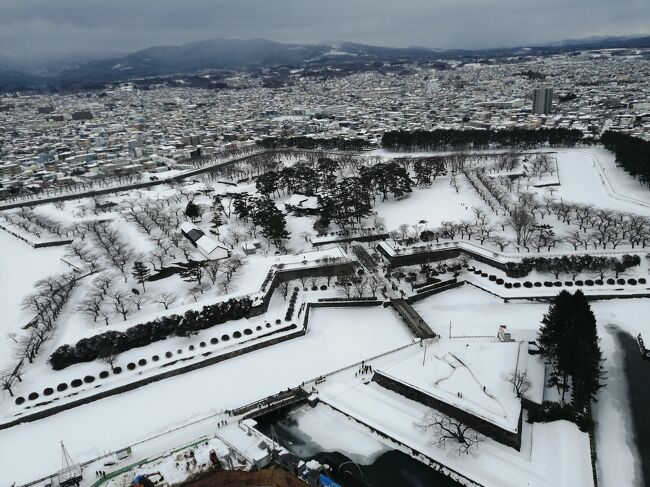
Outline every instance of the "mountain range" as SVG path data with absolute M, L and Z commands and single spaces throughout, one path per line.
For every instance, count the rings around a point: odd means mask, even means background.
M 0 55 L 0 89 L 5 91 L 43 87 L 71 89 L 136 78 L 198 72 L 205 70 L 240 70 L 279 67 L 332 66 L 346 64 L 413 62 L 458 59 L 468 60 L 523 55 L 539 55 L 583 49 L 650 47 L 650 36 L 629 37 L 598 37 L 566 41 L 542 46 L 487 49 L 483 50 L 435 49 L 420 47 L 398 48 L 376 46 L 347 42 L 332 42 L 320 44 L 290 44 L 261 39 L 216 39 L 189 43 L 178 46 L 154 46 L 128 54 L 104 53 L 100 55 L 82 54 L 35 65 L 18 61 L 7 56 Z

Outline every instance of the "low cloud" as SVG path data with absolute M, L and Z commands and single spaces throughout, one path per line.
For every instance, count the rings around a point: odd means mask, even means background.
M 15 56 L 59 55 L 74 52 L 131 51 L 154 45 L 175 44 L 220 37 L 235 38 L 263 37 L 284 42 L 319 42 L 327 40 L 342 40 L 390 46 L 412 46 L 474 48 L 536 44 L 595 35 L 627 35 L 647 32 L 650 24 L 650 10 L 646 0 L 561 0 L 516 0 L 453 0 L 401 0 L 397 1 L 373 0 L 110 0 L 4 0 L 0 9 L 0 51 Z

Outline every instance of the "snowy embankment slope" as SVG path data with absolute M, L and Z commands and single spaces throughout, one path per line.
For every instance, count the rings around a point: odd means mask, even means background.
M 314 407 L 309 405 L 300 406 L 290 412 L 285 425 L 284 421 L 279 427 L 286 427 L 291 435 L 302 440 L 289 445 L 292 452 L 303 458 L 309 458 L 322 451 L 339 451 L 357 463 L 365 465 L 371 464 L 379 455 L 390 449 L 387 445 L 369 435 L 367 429 L 361 425 L 348 421 L 341 414 L 322 404 L 318 404 Z
M 650 215 L 650 202 L 646 202 L 648 198 L 647 191 L 637 182 L 617 168 L 608 152 L 595 149 L 584 150 L 562 150 L 557 153 L 557 157 L 560 185 L 555 196 L 564 200 L 578 203 L 591 204 L 597 207 L 645 215 Z M 615 181 L 613 190 L 618 193 L 612 192 L 607 181 Z M 603 178 L 603 167 L 607 176 L 611 175 L 608 180 Z
M 637 476 L 639 457 L 630 432 L 631 422 L 622 358 L 615 340 L 605 328 L 610 324 L 617 325 L 634 336 L 640 332 L 646 334 L 650 332 L 645 318 L 650 314 L 650 299 L 626 299 L 595 302 L 591 305 L 597 320 L 608 378 L 608 385 L 601 393 L 593 411 L 597 425 L 596 430 L 600 487 L 618 487 L 622 485 L 633 485 Z M 548 309 L 548 304 L 524 303 L 508 303 L 472 287 L 465 286 L 423 300 L 415 304 L 416 309 L 437 333 L 447 336 L 451 325 L 452 337 L 494 335 L 500 324 L 506 324 L 516 339 L 535 339 L 542 317 Z
M 6 336 L 10 333 L 18 332 L 34 317 L 21 309 L 21 302 L 23 298 L 32 292 L 34 283 L 53 274 L 69 271 L 70 267 L 61 260 L 64 253 L 64 247 L 53 247 L 36 249 L 6 232 L 0 229 L 0 283 L 2 311 L 2 319 L 0 323 L 0 369 L 10 361 L 13 341 Z
M 397 352 L 390 357 L 398 362 L 377 367 L 379 372 L 391 378 L 438 400 L 468 412 L 505 430 L 513 432 L 517 431 L 522 402 L 512 392 L 512 386 L 502 378 L 516 370 L 520 353 L 527 354 L 527 346 L 519 342 L 482 342 L 466 343 L 462 341 L 448 340 L 426 345 L 426 357 L 423 353 L 423 349 L 410 349 Z
M 2 480 L 24 482 L 53 472 L 60 467 L 59 441 L 63 440 L 76 461 L 91 458 L 102 452 L 123 447 L 150 435 L 167 430 L 181 423 L 225 409 L 235 408 L 339 368 L 408 343 L 413 339 L 395 314 L 380 308 L 314 310 L 306 336 L 186 374 L 155 383 L 105 401 L 99 401 L 34 422 L 0 431 L 0 469 Z M 35 465 L 32 458 L 40 459 Z
M 431 443 L 433 433 L 419 426 L 429 408 L 372 383 L 348 388 L 344 392 L 334 387 L 330 393 L 326 384 L 319 393 L 322 400 L 365 424 L 382 432 L 409 447 L 421 452 L 448 467 L 487 487 L 519 487 L 523 485 L 534 485 L 538 487 L 589 487 L 593 485 L 590 462 L 588 436 L 579 431 L 575 425 L 567 422 L 557 422 L 545 424 L 523 425 L 524 429 L 532 430 L 532 448 L 526 444 L 520 452 L 486 438 L 478 447 L 478 452 L 468 455 L 458 455 L 452 446 L 447 451 Z M 556 442 L 562 442 L 562 448 L 555 448 Z

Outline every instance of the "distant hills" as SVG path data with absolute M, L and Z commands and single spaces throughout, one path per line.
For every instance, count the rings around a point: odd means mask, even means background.
M 393 48 L 346 42 L 315 44 L 293 44 L 276 42 L 264 39 L 216 39 L 189 43 L 178 46 L 156 46 L 124 55 L 103 55 L 93 59 L 88 55 L 79 55 L 74 59 L 53 60 L 39 67 L 27 69 L 24 65 L 6 56 L 0 56 L 0 91 L 37 88 L 52 88 L 73 89 L 135 78 L 162 76 L 210 70 L 244 70 L 280 67 L 328 66 L 393 62 L 424 62 L 438 60 L 462 59 L 466 60 L 519 55 L 540 55 L 582 49 L 650 47 L 650 36 L 630 37 L 602 37 L 564 41 L 544 46 L 489 49 L 485 50 L 431 49 L 421 47 Z

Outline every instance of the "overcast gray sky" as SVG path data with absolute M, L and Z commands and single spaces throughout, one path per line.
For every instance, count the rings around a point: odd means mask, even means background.
M 596 35 L 623 35 L 648 33 L 650 29 L 650 0 L 305 0 L 0 0 L 0 52 L 13 55 L 44 54 L 106 50 L 115 51 L 131 51 L 155 45 L 176 44 L 219 37 L 238 38 L 263 37 L 278 41 L 314 43 L 329 40 L 344 40 L 390 46 L 411 46 L 476 48 L 535 44 Z

